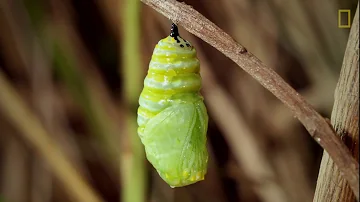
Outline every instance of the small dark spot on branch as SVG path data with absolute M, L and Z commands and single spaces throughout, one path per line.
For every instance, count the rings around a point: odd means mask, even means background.
M 241 54 L 243 54 L 247 52 L 247 49 L 243 47 L 242 47 L 239 52 Z

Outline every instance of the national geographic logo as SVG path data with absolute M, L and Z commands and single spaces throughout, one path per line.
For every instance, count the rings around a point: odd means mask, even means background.
M 350 20 L 351 13 L 350 9 L 342 9 L 338 10 L 338 27 L 341 28 L 350 28 L 351 26 L 351 18 Z

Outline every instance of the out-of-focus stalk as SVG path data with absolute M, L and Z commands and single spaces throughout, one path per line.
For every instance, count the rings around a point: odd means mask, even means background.
M 140 140 L 137 135 L 136 126 L 137 128 L 135 112 L 132 107 L 136 104 L 141 88 L 140 77 L 140 52 L 139 48 L 140 32 L 140 22 L 139 18 L 140 8 L 140 1 L 128 0 L 119 8 L 123 11 L 124 15 L 119 17 L 123 22 L 124 37 L 121 44 L 122 55 L 123 63 L 121 64 L 124 77 L 124 94 L 126 106 L 128 107 L 128 111 L 126 119 L 127 138 L 123 138 L 122 147 L 123 148 L 121 161 L 122 191 L 122 202 L 145 202 L 145 175 L 144 152 Z
M 47 162 L 52 169 L 56 177 L 64 184 L 64 188 L 75 201 L 97 202 L 101 202 L 102 200 L 92 188 L 86 182 L 81 175 L 79 175 L 67 158 L 60 149 L 56 143 L 48 136 L 50 136 L 42 125 L 23 101 L 6 79 L 4 74 L 0 71 L 0 109 L 8 120 L 17 128 L 22 136 Z

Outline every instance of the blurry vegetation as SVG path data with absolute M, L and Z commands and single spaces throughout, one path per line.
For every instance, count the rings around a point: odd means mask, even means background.
M 0 5 L 0 59 L 1 83 L 8 83 L 31 112 L 31 116 L 18 115 L 17 101 L 7 102 L 15 110 L 4 110 L 4 106 L 0 107 L 0 201 L 13 202 L 56 202 L 73 201 L 76 194 L 92 198 L 85 193 L 92 190 L 106 202 L 121 201 L 131 202 L 152 201 L 161 202 L 177 201 L 200 202 L 236 201 L 267 202 L 312 202 L 322 152 L 321 148 L 307 134 L 305 129 L 277 99 L 227 58 L 204 42 L 180 29 L 180 33 L 195 45 L 202 66 L 203 92 L 210 116 L 208 133 L 210 158 L 208 174 L 205 181 L 184 188 L 172 189 L 164 183 L 145 159 L 136 131 L 135 122 L 138 98 L 155 43 L 169 34 L 170 21 L 138 1 L 132 0 L 47 0 L 1 0 Z M 271 0 L 265 1 L 241 0 L 184 0 L 228 33 L 268 65 L 274 69 L 326 117 L 330 117 L 333 103 L 334 91 L 340 71 L 349 32 L 349 29 L 338 29 L 337 9 L 351 9 L 352 20 L 358 0 L 334 1 Z M 52 167 L 64 161 L 69 162 L 71 172 L 76 171 L 74 180 L 66 171 Z M 33 131 L 29 124 L 38 122 L 46 130 L 46 138 Z M 86 183 L 90 188 L 75 187 L 71 190 L 69 182 Z M 6 100 L 5 92 L 0 90 L 0 100 Z M 23 125 L 28 125 L 30 131 L 24 130 Z M 49 150 L 42 150 L 38 145 L 42 145 Z M 57 145 L 47 144 L 47 139 Z

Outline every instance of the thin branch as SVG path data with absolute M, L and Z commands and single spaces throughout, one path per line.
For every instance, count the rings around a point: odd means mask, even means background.
M 342 173 L 354 192 L 358 199 L 359 194 L 359 166 L 357 162 L 351 155 L 347 147 L 343 143 L 327 120 L 315 111 L 313 107 L 275 72 L 264 64 L 257 58 L 217 26 L 202 15 L 190 6 L 173 0 L 140 0 L 144 3 L 151 7 L 171 20 L 175 23 L 182 26 L 188 31 L 200 38 L 221 52 L 248 73 L 286 105 L 306 128 L 311 136 L 327 151 Z

